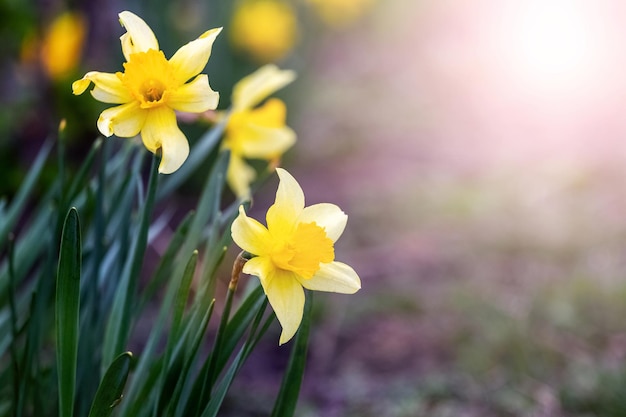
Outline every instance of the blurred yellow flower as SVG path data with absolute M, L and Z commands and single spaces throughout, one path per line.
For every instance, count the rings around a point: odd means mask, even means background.
M 92 96 L 102 102 L 120 105 L 104 110 L 98 119 L 97 127 L 104 136 L 133 137 L 140 134 L 145 147 L 154 154 L 161 148 L 162 157 L 158 172 L 165 174 L 173 173 L 183 164 L 189 153 L 189 145 L 185 136 L 177 125 L 175 111 L 198 113 L 217 108 L 219 94 L 211 89 L 207 75 L 199 74 L 207 64 L 214 41 L 222 28 L 208 30 L 195 40 L 184 45 L 168 60 L 159 48 L 158 41 L 149 26 L 139 17 L 127 10 L 119 14 L 121 24 L 127 31 L 121 38 L 122 50 L 127 62 L 123 64 L 124 72 L 111 73 L 89 72 L 80 80 L 74 82 L 72 86 L 74 95 L 82 94 L 92 82 L 96 85 L 91 91 Z
M 330 26 L 338 28 L 348 26 L 363 16 L 372 6 L 375 0 L 306 0 L 308 2 L 323 21 Z
M 305 199 L 302 189 L 295 179 L 284 169 L 276 168 L 280 181 L 277 192 L 275 202 L 268 210 L 266 217 L 267 227 L 246 215 L 242 205 L 239 209 L 239 215 L 232 224 L 231 231 L 233 239 L 237 245 L 254 256 L 245 263 L 243 272 L 258 277 L 272 307 L 282 327 L 279 345 L 291 340 L 301 323 L 305 299 L 303 289 L 351 294 L 357 292 L 361 287 L 360 278 L 351 266 L 335 261 L 334 244 L 342 233 L 347 222 L 347 215 L 335 204 L 323 203 L 305 207 Z
M 274 98 L 268 100 L 262 105 L 255 108 L 260 102 L 273 93 L 291 82 L 295 79 L 295 72 L 288 70 L 281 70 L 273 64 L 268 64 L 240 80 L 234 87 L 232 97 L 232 106 L 229 119 L 226 126 L 223 147 L 230 150 L 230 160 L 227 175 L 229 185 L 236 195 L 241 198 L 248 198 L 250 193 L 250 184 L 256 177 L 256 171 L 245 162 L 244 158 L 277 161 L 283 153 L 295 143 L 296 135 L 292 129 L 286 126 L 286 106 L 281 100 Z
M 86 33 L 86 23 L 81 13 L 66 11 L 55 18 L 48 28 L 42 40 L 33 34 L 25 37 L 22 43 L 21 56 L 22 62 L 29 63 L 40 61 L 44 72 L 50 79 L 57 81 L 62 80 L 71 74 L 78 65 L 81 55 Z
M 70 74 L 78 64 L 81 54 L 86 32 L 84 19 L 80 14 L 71 12 L 65 12 L 58 16 L 52 23 L 45 36 L 41 53 L 44 69 L 51 79 L 58 80 Z
M 296 16 L 292 7 L 288 2 L 280 0 L 243 0 L 237 5 L 232 17 L 230 28 L 230 39 L 233 47 L 248 54 L 258 63 L 267 63 L 276 61 L 287 55 L 293 47 L 297 39 L 298 33 Z

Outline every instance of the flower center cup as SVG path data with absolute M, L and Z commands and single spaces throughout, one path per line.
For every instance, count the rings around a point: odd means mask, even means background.
M 150 79 L 145 82 L 142 86 L 142 96 L 146 102 L 152 103 L 160 101 L 164 93 L 165 89 L 162 83 L 158 80 Z
M 151 49 L 145 52 L 136 53 L 131 55 L 128 62 L 124 63 L 125 73 L 117 73 L 117 75 L 136 100 L 140 102 L 141 108 L 152 108 L 165 104 L 169 90 L 176 88 L 177 86 L 173 71 L 162 51 Z
M 273 249 L 270 256 L 272 261 L 278 268 L 289 271 L 293 271 L 303 278 L 311 278 L 319 269 L 321 263 L 326 263 L 334 261 L 334 249 L 332 240 L 328 238 L 325 229 L 314 223 L 303 223 L 299 224 L 293 233 L 286 239 L 277 244 Z

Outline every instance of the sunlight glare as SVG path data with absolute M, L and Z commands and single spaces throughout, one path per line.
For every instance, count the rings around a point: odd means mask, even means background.
M 530 0 L 519 4 L 519 8 L 511 14 L 510 27 L 505 29 L 510 35 L 505 53 L 516 76 L 534 88 L 569 89 L 580 83 L 590 80 L 595 74 L 594 66 L 598 59 L 601 41 L 598 35 L 598 23 L 593 14 L 579 1 L 565 0 Z

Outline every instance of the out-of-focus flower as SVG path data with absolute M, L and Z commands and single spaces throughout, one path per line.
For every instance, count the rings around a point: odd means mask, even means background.
M 189 153 L 189 145 L 185 136 L 178 127 L 175 111 L 198 113 L 217 108 L 219 94 L 211 89 L 207 75 L 199 74 L 205 67 L 210 56 L 213 43 L 222 28 L 208 30 L 195 40 L 184 45 L 168 60 L 159 48 L 158 41 L 149 26 L 139 17 L 127 10 L 119 14 L 121 24 L 127 31 L 121 38 L 122 50 L 127 62 L 123 64 L 124 72 L 111 73 L 89 72 L 80 80 L 73 82 L 73 94 L 82 94 L 93 81 L 95 87 L 90 91 L 94 98 L 105 103 L 120 104 L 102 112 L 97 123 L 98 128 L 104 136 L 133 137 L 140 134 L 145 147 L 154 154 L 161 148 L 162 157 L 158 172 L 166 174 L 176 171 L 185 161 Z
M 70 12 L 65 12 L 56 18 L 52 23 L 45 36 L 41 53 L 43 65 L 46 72 L 52 79 L 57 80 L 69 75 L 77 66 L 80 58 L 85 37 L 86 28 L 84 19 L 81 14 Z
M 363 16 L 372 6 L 375 0 L 306 0 L 308 2 L 323 21 L 330 26 L 338 28 L 345 27 L 351 24 Z
M 258 63 L 267 63 L 276 61 L 287 55 L 293 47 L 297 39 L 298 34 L 297 21 L 294 9 L 288 2 L 279 0 L 243 0 L 237 5 L 232 17 L 230 29 L 230 39 L 234 48 L 248 54 Z
M 305 207 L 305 200 L 303 192 L 296 180 L 284 169 L 276 168 L 280 179 L 275 202 L 269 209 L 266 216 L 267 227 L 246 215 L 242 205 L 239 209 L 239 215 L 232 224 L 231 231 L 233 239 L 237 245 L 254 256 L 244 264 L 243 272 L 258 277 L 272 307 L 282 327 L 279 345 L 291 340 L 301 323 L 305 299 L 303 289 L 351 294 L 357 292 L 361 286 L 360 278 L 351 266 L 335 261 L 334 244 L 343 232 L 347 221 L 347 215 L 335 204 L 323 203 Z
M 86 27 L 85 20 L 80 13 L 67 11 L 54 18 L 41 41 L 37 36 L 31 35 L 26 37 L 22 43 L 21 58 L 22 62 L 31 63 L 35 62 L 39 59 L 46 75 L 52 80 L 59 81 L 69 76 L 78 65 L 81 55 L 86 33 Z
M 269 161 L 277 161 L 283 153 L 295 143 L 296 135 L 294 131 L 286 125 L 286 107 L 283 101 L 275 98 L 269 99 L 262 105 L 255 108 L 260 102 L 273 93 L 291 82 L 295 79 L 295 72 L 288 70 L 281 70 L 273 64 L 268 64 L 240 80 L 233 89 L 231 113 L 225 129 L 223 147 L 230 150 L 230 160 L 227 175 L 229 185 L 236 195 L 241 198 L 249 198 L 250 184 L 256 177 L 256 171 L 246 163 L 245 159 L 257 159 Z

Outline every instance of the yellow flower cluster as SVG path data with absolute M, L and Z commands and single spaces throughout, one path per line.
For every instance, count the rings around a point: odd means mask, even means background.
M 92 96 L 99 101 L 117 105 L 102 112 L 97 122 L 98 129 L 105 136 L 133 137 L 140 134 L 145 148 L 154 153 L 161 152 L 160 172 L 166 174 L 176 171 L 185 161 L 189 153 L 189 143 L 177 125 L 175 111 L 200 113 L 217 108 L 219 96 L 209 85 L 208 76 L 200 73 L 206 65 L 214 42 L 221 29 L 212 29 L 182 47 L 168 60 L 161 51 L 154 33 L 142 19 L 130 12 L 124 11 L 118 15 L 126 32 L 120 39 L 125 58 L 124 71 L 112 74 L 92 71 L 72 84 L 73 94 L 82 94 L 93 83 Z M 244 250 L 254 256 L 244 264 L 243 273 L 257 275 L 283 329 L 279 343 L 283 344 L 292 338 L 301 323 L 305 298 L 303 289 L 344 293 L 354 293 L 361 288 L 360 278 L 350 266 L 335 260 L 334 244 L 343 232 L 348 216 L 336 205 L 324 203 L 305 207 L 304 193 L 296 180 L 284 169 L 276 168 L 280 181 L 275 201 L 266 214 L 266 226 L 247 216 L 242 205 L 231 227 L 232 239 Z M 280 100 L 269 96 L 295 79 L 295 73 L 268 64 L 238 82 L 233 89 L 231 110 L 222 116 L 227 118 L 222 147 L 231 153 L 226 181 L 241 200 L 250 199 L 250 185 L 256 176 L 255 170 L 246 163 L 247 159 L 259 159 L 275 163 L 296 141 L 295 132 L 286 125 L 286 105 Z

